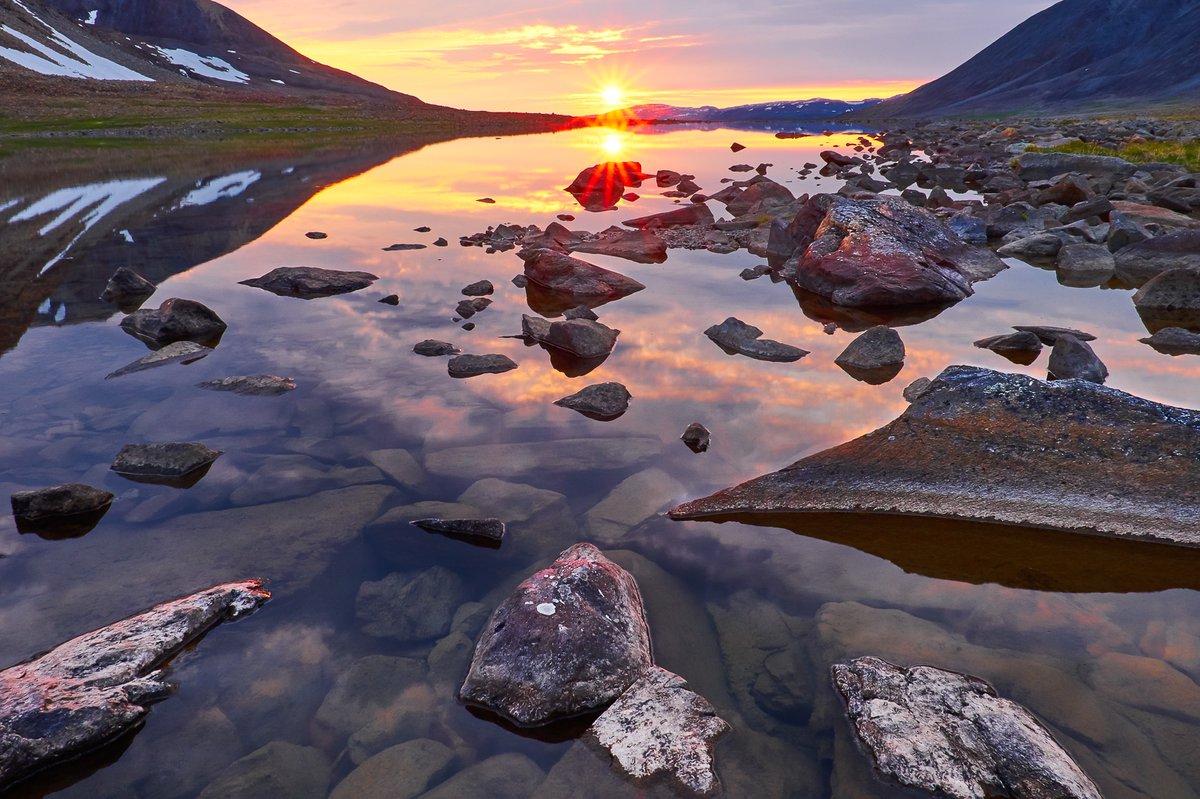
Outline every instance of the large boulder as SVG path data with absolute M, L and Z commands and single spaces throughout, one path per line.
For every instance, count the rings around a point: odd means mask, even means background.
M 355 271 L 332 270 L 313 267 L 279 267 L 260 277 L 239 281 L 240 284 L 260 288 L 278 295 L 307 299 L 332 296 L 356 291 L 370 286 L 378 277 L 370 273 Z
M 966 243 L 931 212 L 915 207 L 898 198 L 884 197 L 870 200 L 838 199 L 830 206 L 809 241 L 801 240 L 802 250 L 793 280 L 801 288 L 827 298 L 837 305 L 857 307 L 882 307 L 956 302 L 972 294 L 971 283 L 992 277 L 1007 266 L 992 252 Z M 815 197 L 807 204 L 819 207 L 829 202 Z M 806 207 L 796 219 L 812 217 Z
M 550 249 L 543 248 L 530 251 L 525 257 L 524 273 L 528 281 L 558 294 L 569 296 L 577 302 L 583 300 L 595 300 L 610 301 L 644 289 L 645 285 L 628 277 Z
M 1160 273 L 1142 286 L 1135 294 L 1133 300 L 1135 306 L 1140 310 L 1167 311 L 1200 311 L 1200 268 L 1177 268 Z
M 1136 287 L 1140 287 L 1158 275 L 1168 270 L 1182 268 L 1200 268 L 1200 231 L 1184 230 L 1163 235 L 1122 248 L 1115 255 L 1116 276 L 1124 283 Z
M 213 311 L 199 302 L 177 298 L 170 298 L 163 302 L 158 309 L 137 310 L 125 317 L 120 324 L 126 332 L 152 344 L 163 345 L 185 340 L 207 343 L 217 340 L 227 328 L 226 323 Z
M 979 678 L 925 666 L 903 668 L 874 657 L 862 657 L 832 667 L 832 681 L 846 702 L 852 729 L 880 772 L 903 785 L 949 799 L 989 799 L 996 796 L 1017 799 L 1102 799 L 1099 790 L 1040 721 L 1021 705 L 998 696 L 993 686 Z
M 652 666 L 650 636 L 640 593 L 634 578 L 589 544 L 577 544 L 564 551 L 551 565 L 526 579 L 494 610 L 477 644 L 469 672 L 458 694 L 463 702 L 497 713 L 521 727 L 538 726 L 598 709 L 610 704 Z
M 1051 180 L 1058 176 L 1070 173 L 1081 173 L 1110 185 L 1130 177 L 1138 170 L 1136 165 L 1123 159 L 1115 157 L 1051 152 L 1047 153 L 1024 153 L 1016 159 L 1015 166 L 1017 174 L 1025 181 Z
M 1200 547 L 1200 508 L 1191 499 L 1200 476 L 1200 412 L 1165 406 L 1082 380 L 1047 381 L 970 366 L 951 366 L 939 375 L 897 420 L 863 437 L 808 457 L 783 470 L 674 508 L 670 515 L 678 519 L 733 519 L 762 514 L 852 511 L 968 519 Z
M 253 612 L 270 597 L 258 581 L 247 581 L 219 585 L 163 604 L 63 643 L 40 657 L 0 671 L 0 792 L 28 774 L 59 761 L 75 757 L 108 742 L 140 724 L 153 704 L 171 693 L 160 665 L 219 622 Z

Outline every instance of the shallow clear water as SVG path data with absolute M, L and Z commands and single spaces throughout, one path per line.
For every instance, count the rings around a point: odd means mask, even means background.
M 943 523 L 819 517 L 802 534 L 766 527 L 669 522 L 663 510 L 877 428 L 904 411 L 903 386 L 958 362 L 1044 376 L 1044 360 L 1022 368 L 970 344 L 1024 322 L 1076 326 L 1095 333 L 1114 387 L 1169 404 L 1195 406 L 1200 359 L 1162 356 L 1136 340 L 1146 334 L 1125 291 L 1064 288 L 1050 272 L 1016 262 L 965 302 L 901 332 L 909 353 L 903 373 L 880 387 L 857 383 L 832 363 L 854 333 L 824 334 L 786 285 L 738 277 L 757 257 L 674 250 L 662 266 L 583 256 L 642 281 L 648 289 L 598 309 L 603 322 L 622 331 L 617 351 L 589 375 L 571 378 L 554 369 L 545 350 L 512 338 L 528 305 L 510 279 L 522 269 L 516 255 L 460 247 L 456 239 L 501 222 L 546 225 L 562 212 L 579 216 L 569 227 L 593 230 L 673 206 L 649 184 L 617 212 L 587 214 L 562 190 L 581 168 L 615 158 L 693 174 L 710 194 L 733 163 L 773 163 L 770 174 L 798 193 L 837 185 L 798 178 L 794 170 L 851 135 L 780 141 L 768 133 L 663 129 L 651 136 L 598 130 L 435 144 L 389 161 L 389 150 L 256 159 L 223 165 L 57 171 L 0 189 L 0 229 L 14 280 L 6 287 L 0 379 L 0 490 L 82 480 L 118 495 L 103 522 L 81 539 L 42 540 L 0 519 L 0 662 L 12 663 L 149 605 L 226 580 L 267 577 L 275 598 L 252 618 L 218 628 L 172 663 L 178 694 L 155 708 L 136 736 L 22 789 L 25 796 L 195 797 L 236 759 L 278 740 L 297 745 L 316 776 L 301 777 L 275 746 L 272 765 L 322 796 L 369 756 L 411 739 L 432 738 L 454 752 L 428 785 L 485 774 L 489 788 L 447 783 L 442 796 L 635 796 L 603 761 L 568 737 L 541 741 L 472 714 L 453 700 L 484 617 L 517 582 L 577 540 L 592 540 L 636 575 L 646 599 L 658 662 L 688 678 L 736 728 L 716 748 L 728 796 L 890 796 L 853 746 L 827 671 L 834 661 L 863 654 L 966 671 L 986 679 L 1040 716 L 1110 798 L 1200 796 L 1200 576 L 1195 553 Z M 126 264 L 161 283 L 149 307 L 175 295 L 205 302 L 230 324 L 216 351 L 202 360 L 105 380 L 105 375 L 148 351 L 116 326 L 121 316 L 94 299 L 112 270 Z M 107 468 L 125 442 L 199 440 L 225 453 L 197 485 L 187 490 L 128 482 Z M 361 583 L 438 568 L 431 581 L 450 588 L 402 609 L 436 633 L 407 641 L 367 634 L 354 609 Z M 370 290 L 304 302 L 237 284 L 283 264 L 366 270 L 381 278 Z M 794 365 L 725 356 L 701 332 L 732 315 L 813 353 Z M 408 518 L 492 514 L 509 522 L 509 539 L 496 551 L 430 535 L 403 524 Z M 411 345 L 429 337 L 453 342 L 467 352 L 507 354 L 521 365 L 510 373 L 453 381 L 443 359 L 415 356 Z M 600 423 L 551 404 L 588 384 L 620 380 L 635 397 L 624 417 Z M 283 397 L 239 397 L 195 388 L 201 380 L 261 372 L 294 377 L 299 388 Z M 497 285 L 493 303 L 467 332 L 451 319 L 463 285 L 485 278 Z M 677 438 L 695 420 L 714 431 L 711 451 L 695 456 Z M 385 253 L 391 243 L 430 243 L 442 235 L 451 246 Z M 395 292 L 399 307 L 377 303 Z

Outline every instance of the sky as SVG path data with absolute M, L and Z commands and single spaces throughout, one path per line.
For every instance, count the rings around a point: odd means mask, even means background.
M 1026 18 L 1054 4 L 1057 0 L 858 0 L 852 3 L 806 0 L 352 0 L 222 0 L 231 7 L 308 56 L 436 104 L 480 110 L 530 111 L 587 114 L 640 103 L 723 106 L 820 96 L 851 100 L 903 93 L 954 68 Z

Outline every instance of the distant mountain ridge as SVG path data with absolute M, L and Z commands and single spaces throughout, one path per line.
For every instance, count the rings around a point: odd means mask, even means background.
M 235 12 L 211 0 L 0 0 L 0 76 L 36 73 L 47 77 L 83 80 L 127 80 L 142 83 L 198 83 L 238 91 L 275 95 L 342 95 L 403 105 L 421 104 L 419 100 L 310 59 Z
M 651 121 L 663 120 L 713 122 L 726 121 L 769 121 L 833 119 L 853 111 L 869 108 L 879 103 L 879 98 L 851 102 L 821 98 L 813 98 L 808 100 L 780 101 L 742 105 L 726 108 L 710 106 L 696 107 L 680 107 L 662 104 L 637 105 L 625 110 L 625 115 L 637 119 Z
M 1018 112 L 1055 113 L 1108 105 L 1140 105 L 1177 100 L 1200 100 L 1200 0 L 1065 0 L 1028 19 L 952 72 L 907 94 L 886 101 L 854 116 L 891 117 Z

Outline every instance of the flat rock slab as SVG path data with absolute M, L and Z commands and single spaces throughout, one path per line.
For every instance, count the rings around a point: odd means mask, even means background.
M 449 342 L 445 342 L 429 339 L 417 343 L 413 348 L 414 353 L 428 357 L 435 357 L 460 354 L 461 350 Z
M 555 405 L 571 409 L 591 418 L 604 421 L 617 418 L 626 412 L 632 397 L 624 385 L 617 382 L 607 382 L 586 387 L 578 392 L 555 401 Z
M 475 355 L 467 354 L 452 357 L 448 362 L 448 372 L 451 377 L 458 378 L 467 378 L 487 374 L 499 374 L 518 368 L 516 363 L 503 354 Z
M 925 666 L 903 668 L 874 657 L 865 657 L 831 667 L 833 683 L 845 700 L 853 730 L 881 773 L 908 787 L 951 799 L 1101 799 L 1100 791 L 1047 730 L 1026 708 L 998 696 L 990 684 L 978 678 Z
M 528 281 L 555 293 L 580 300 L 613 300 L 644 289 L 645 285 L 626 276 L 550 249 L 535 249 L 526 257 L 524 274 Z
M 112 464 L 111 469 L 121 474 L 143 477 L 182 478 L 209 465 L 224 453 L 209 448 L 203 444 L 191 442 L 174 442 L 169 443 L 125 445 L 118 453 Z
M 226 323 L 213 311 L 199 302 L 177 298 L 169 298 L 156 309 L 146 309 L 135 311 L 124 318 L 120 324 L 123 330 L 140 339 L 157 344 L 167 344 L 178 341 L 188 340 L 202 342 L 209 342 L 219 337 L 227 328 Z
M 564 551 L 551 565 L 526 579 L 494 610 L 477 644 L 469 672 L 459 692 L 461 701 L 499 714 L 521 727 L 539 726 L 603 708 L 624 692 L 652 666 L 650 635 L 641 596 L 634 578 L 590 544 L 577 544 Z
M 629 688 L 591 725 L 590 732 L 613 756 L 622 769 L 634 778 L 643 779 L 661 773 L 668 774 L 693 794 L 704 795 L 714 793 L 720 787 L 712 757 L 712 741 L 731 729 L 707 700 L 690 690 L 685 679 L 655 665 Z
M 13 514 L 17 518 L 35 522 L 39 522 L 67 517 L 97 513 L 108 508 L 114 497 L 112 493 L 80 483 L 71 483 L 40 489 L 14 492 L 10 498 Z
M 1109 388 L 1078 380 L 1050 382 L 968 366 L 951 366 L 938 376 L 899 418 L 870 434 L 804 459 L 780 471 L 680 506 L 670 513 L 676 519 L 832 511 L 916 515 L 976 520 L 1200 547 L 1200 507 L 1192 499 L 1200 477 L 1200 412 L 1158 404 Z
M 505 534 L 505 523 L 497 518 L 452 520 L 436 518 L 412 520 L 410 524 L 426 531 L 450 536 L 482 540 L 488 542 L 501 543 Z
M 1192 332 L 1183 328 L 1171 327 L 1159 331 L 1148 337 L 1139 339 L 1140 342 L 1145 343 L 1162 353 L 1174 356 L 1188 354 L 1200 354 L 1200 334 Z
M 377 276 L 366 272 L 333 270 L 311 267 L 279 267 L 260 277 L 238 282 L 241 284 L 260 288 L 278 295 L 309 299 L 338 295 L 355 291 L 368 287 L 378 280 Z
M 636 230 L 628 231 L 613 227 L 601 232 L 596 238 L 579 241 L 573 245 L 573 251 L 622 258 L 644 264 L 654 264 L 666 262 L 668 256 L 666 243 L 650 230 Z
M 293 379 L 269 375 L 249 375 L 247 376 L 233 376 L 207 381 L 197 384 L 199 388 L 216 391 L 225 391 L 244 396 L 277 396 L 292 391 L 297 387 Z
M 46 654 L 0 672 L 0 790 L 38 770 L 103 745 L 137 725 L 149 712 L 149 705 L 166 697 L 171 691 L 159 666 L 221 621 L 253 612 L 270 597 L 258 581 L 227 583 L 170 602 L 63 643 Z
M 110 379 L 145 370 L 174 363 L 192 363 L 210 354 L 213 349 L 191 341 L 177 341 L 168 345 L 108 374 L 105 379 Z
M 1033 333 L 1045 346 L 1054 346 L 1060 336 L 1068 335 L 1085 342 L 1096 340 L 1095 335 L 1077 329 L 1043 325 L 1017 325 L 1012 328 L 1019 332 Z
M 761 338 L 763 331 L 734 317 L 730 317 L 718 325 L 714 325 L 705 330 L 705 335 L 728 354 L 738 354 L 758 360 L 773 362 L 794 362 L 808 355 L 808 351 L 772 340 Z

